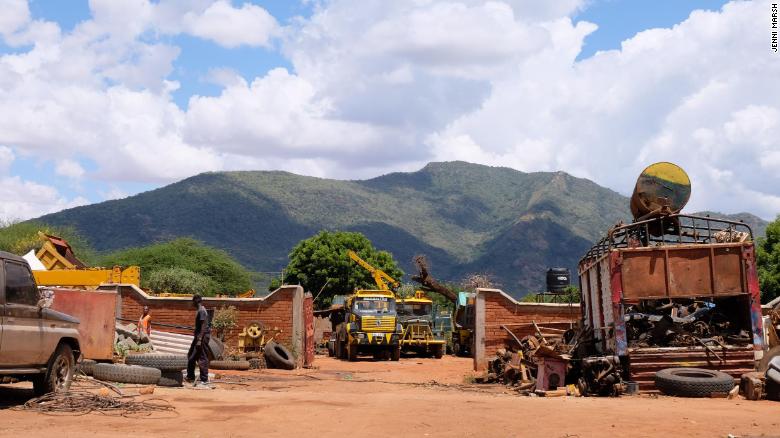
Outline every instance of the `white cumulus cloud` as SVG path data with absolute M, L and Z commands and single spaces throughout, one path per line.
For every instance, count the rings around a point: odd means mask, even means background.
M 640 169 L 654 161 L 669 160 L 684 166 L 694 181 L 691 209 L 753 212 L 769 219 L 780 211 L 780 149 L 777 142 L 780 126 L 780 87 L 766 86 L 780 74 L 780 65 L 768 50 L 765 31 L 766 7 L 762 2 L 733 1 L 718 11 L 698 11 L 672 28 L 646 30 L 622 42 L 620 47 L 577 61 L 585 39 L 598 25 L 572 18 L 588 4 L 582 0 L 539 2 L 528 0 L 396 0 L 334 0 L 316 3 L 310 17 L 294 19 L 283 26 L 261 6 L 224 0 L 90 0 L 92 17 L 64 33 L 56 24 L 31 17 L 26 2 L 0 0 L 6 11 L 0 19 L 0 33 L 7 44 L 27 48 L 0 56 L 0 143 L 21 153 L 79 165 L 60 168 L 58 173 L 106 185 L 100 192 L 109 198 L 125 195 L 114 186 L 126 181 L 163 184 L 206 170 L 243 169 L 284 169 L 324 177 L 359 178 L 397 170 L 412 170 L 431 160 L 461 160 L 512 167 L 523 171 L 564 170 L 628 194 Z M 254 77 L 242 77 L 227 65 L 213 65 L 207 78 L 221 89 L 212 96 L 192 96 L 184 109 L 174 104 L 172 95 L 180 86 L 172 77 L 181 50 L 168 35 L 190 34 L 227 48 L 243 46 L 278 48 L 292 65 Z M 59 206 L 78 202 L 21 179 L 10 182 Z M 96 168 L 87 174 L 75 159 L 89 156 Z M 0 147 L 0 169 L 7 162 Z

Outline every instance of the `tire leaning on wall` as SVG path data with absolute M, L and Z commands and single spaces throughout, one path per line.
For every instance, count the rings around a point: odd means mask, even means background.
M 108 381 L 122 383 L 145 384 L 157 384 L 162 374 L 160 369 L 133 365 L 97 363 L 94 368 L 93 377 L 98 380 Z

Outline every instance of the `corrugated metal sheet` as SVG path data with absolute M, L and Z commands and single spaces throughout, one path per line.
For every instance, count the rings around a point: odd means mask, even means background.
M 717 370 L 728 373 L 738 380 L 742 373 L 754 371 L 754 357 L 752 345 L 743 347 L 730 346 L 726 348 L 712 347 L 720 359 L 702 347 L 637 348 L 629 350 L 630 363 L 629 368 L 630 379 L 638 382 L 641 391 L 655 391 L 654 374 L 661 369 L 679 367 L 690 367 Z
M 68 289 L 54 289 L 54 301 L 52 305 L 52 309 L 74 316 L 80 320 L 79 328 L 81 352 L 83 357 L 91 359 L 111 359 L 113 354 L 113 346 L 115 327 L 117 296 L 115 291 L 76 290 Z

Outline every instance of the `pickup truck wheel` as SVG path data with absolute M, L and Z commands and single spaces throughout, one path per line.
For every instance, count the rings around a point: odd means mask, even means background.
M 60 344 L 49 362 L 46 372 L 33 380 L 34 393 L 39 396 L 51 392 L 63 392 L 68 390 L 72 382 L 75 366 L 75 361 L 72 349 L 68 344 Z
M 434 358 L 439 359 L 441 359 L 443 357 L 444 349 L 444 345 L 439 345 L 435 347 L 434 346 L 433 354 Z

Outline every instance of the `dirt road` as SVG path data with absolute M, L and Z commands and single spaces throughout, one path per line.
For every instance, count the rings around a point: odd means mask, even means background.
M 128 436 L 139 437 L 253 437 L 328 436 L 487 437 L 590 437 L 617 436 L 644 437 L 667 436 L 703 437 L 750 436 L 780 436 L 780 402 L 715 399 L 685 399 L 643 396 L 617 398 L 534 398 L 517 396 L 500 386 L 465 384 L 465 377 L 470 374 L 470 360 L 450 357 L 441 360 L 405 358 L 398 362 L 344 362 L 318 356 L 315 369 L 290 372 L 271 370 L 228 374 L 215 390 L 199 391 L 188 388 L 173 389 L 157 388 L 153 396 L 169 400 L 177 409 L 174 417 L 132 419 L 91 414 L 84 417 L 54 417 L 7 408 L 0 411 L 0 436 L 32 438 Z M 0 385 L 0 398 L 5 406 L 19 405 L 30 394 L 29 385 Z

